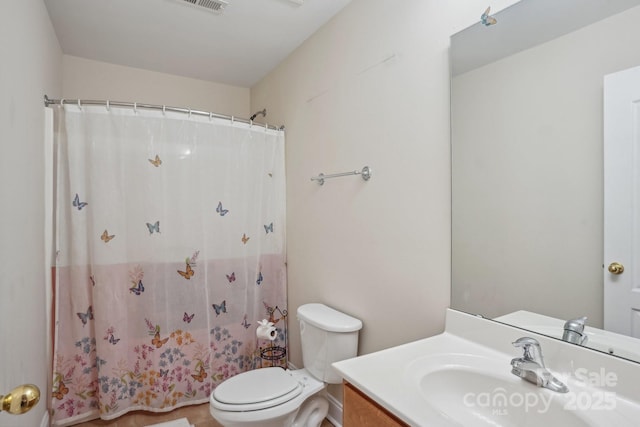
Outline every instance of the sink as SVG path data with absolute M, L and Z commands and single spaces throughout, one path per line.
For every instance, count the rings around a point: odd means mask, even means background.
M 619 358 L 615 358 L 574 345 L 540 335 L 525 333 L 520 329 L 448 309 L 445 333 L 332 364 L 343 378 L 389 412 L 410 426 L 449 427 L 483 426 L 502 427 L 564 426 L 575 427 L 637 427 L 640 414 L 640 367 L 635 363 Z M 511 359 L 523 355 L 511 344 L 526 334 L 540 341 L 548 370 L 569 388 L 569 393 L 560 393 L 539 387 L 511 373 Z M 597 380 L 608 379 L 610 374 L 616 378 L 611 384 L 599 384 Z
M 498 362 L 494 359 L 462 354 L 442 354 L 423 357 L 415 360 L 408 365 L 405 372 L 405 381 L 412 385 L 427 403 L 451 421 L 452 425 L 473 426 L 513 427 L 551 425 L 560 425 L 568 427 L 585 427 L 591 425 L 580 417 L 577 412 L 569 411 L 564 408 L 570 400 L 565 396 L 523 381 L 510 373 L 510 365 L 505 366 L 504 361 Z

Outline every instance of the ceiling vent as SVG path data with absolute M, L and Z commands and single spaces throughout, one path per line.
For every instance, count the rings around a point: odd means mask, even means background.
M 181 3 L 193 6 L 219 14 L 223 12 L 225 8 L 228 4 L 228 1 L 222 0 L 176 0 Z

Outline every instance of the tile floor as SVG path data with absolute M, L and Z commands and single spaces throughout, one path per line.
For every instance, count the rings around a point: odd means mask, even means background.
M 109 421 L 97 420 L 91 421 L 76 425 L 76 427 L 102 427 L 106 426 L 113 427 L 140 427 L 164 422 L 181 418 L 186 418 L 196 427 L 222 427 L 209 415 L 209 406 L 206 402 L 205 404 L 185 407 L 166 413 L 159 414 L 141 411 L 132 412 L 117 419 Z M 321 427 L 334 427 L 328 420 L 324 420 Z

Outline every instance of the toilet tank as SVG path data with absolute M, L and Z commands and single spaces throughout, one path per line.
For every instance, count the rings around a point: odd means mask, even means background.
M 357 356 L 358 338 L 359 331 L 362 327 L 362 321 L 322 304 L 316 303 L 301 305 L 296 312 L 300 327 L 303 362 L 304 366 L 316 379 L 328 383 L 341 383 L 342 377 L 331 367 L 332 363 Z

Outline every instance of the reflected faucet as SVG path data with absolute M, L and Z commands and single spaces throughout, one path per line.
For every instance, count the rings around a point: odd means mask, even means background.
M 584 345 L 587 341 L 588 337 L 584 332 L 585 324 L 587 317 L 586 316 L 580 318 L 572 319 L 565 322 L 564 327 L 564 331 L 562 339 L 567 342 L 568 342 L 580 345 Z
M 517 348 L 522 347 L 524 352 L 523 357 L 512 359 L 511 363 L 512 367 L 511 373 L 541 387 L 546 388 L 559 393 L 567 393 L 569 390 L 567 386 L 551 374 L 546 368 L 544 362 L 540 345 L 538 341 L 533 338 L 527 337 L 522 337 L 512 343 Z

